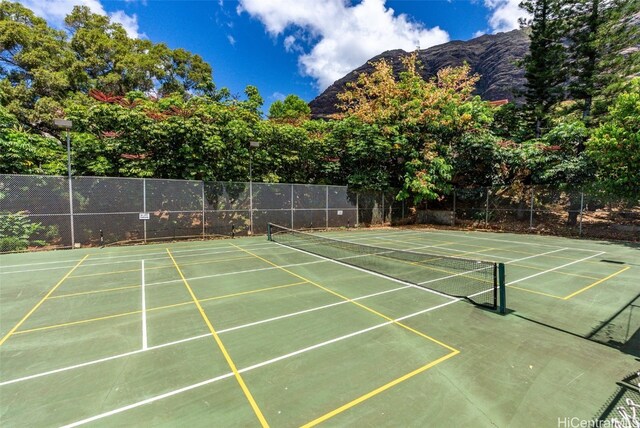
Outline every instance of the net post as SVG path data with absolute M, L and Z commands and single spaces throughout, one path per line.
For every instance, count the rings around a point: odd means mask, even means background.
M 498 278 L 499 300 L 499 314 L 506 314 L 506 290 L 505 271 L 505 267 L 504 263 L 498 263 Z
M 271 233 L 272 229 L 271 230 L 272 225 L 273 224 L 269 223 L 267 225 L 267 239 L 268 241 L 272 241 L 272 237 Z

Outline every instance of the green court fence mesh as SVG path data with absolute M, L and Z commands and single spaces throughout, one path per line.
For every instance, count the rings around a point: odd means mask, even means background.
M 143 241 L 161 239 L 258 234 L 266 233 L 267 222 L 275 222 L 295 229 L 350 227 L 387 223 L 402 216 L 405 211 L 404 203 L 395 201 L 395 192 L 355 192 L 345 186 L 190 181 L 183 180 L 99 177 L 74 177 L 69 181 L 66 176 L 0 175 L 0 245 L 4 251 L 20 249 L 14 241 L 18 237 L 32 246 L 69 247 L 76 245 L 97 245 L 125 241 Z

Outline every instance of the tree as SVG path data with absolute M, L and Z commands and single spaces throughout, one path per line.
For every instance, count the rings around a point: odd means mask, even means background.
M 564 97 L 564 90 L 563 85 L 566 80 L 565 57 L 565 48 L 562 43 L 565 31 L 565 27 L 561 18 L 562 0 L 525 0 L 519 5 L 534 17 L 529 21 L 521 21 L 521 26 L 529 28 L 531 41 L 529 51 L 523 61 L 525 71 L 526 85 L 525 97 L 535 130 L 535 136 L 540 137 L 547 126 L 549 113 L 554 105 Z
M 398 199 L 412 198 L 417 203 L 438 197 L 449 190 L 452 173 L 451 160 L 460 149 L 460 143 L 466 134 L 488 128 L 492 114 L 487 105 L 472 94 L 479 77 L 470 75 L 470 66 L 441 69 L 434 78 L 425 81 L 418 72 L 419 64 L 415 53 L 403 59 L 405 70 L 396 81 L 390 65 L 383 60 L 373 64 L 374 70 L 370 75 L 363 74 L 342 93 L 338 95 L 344 113 L 339 117 L 358 119 L 353 124 L 360 123 L 370 125 L 366 133 L 360 132 L 359 140 L 362 145 L 361 153 L 367 153 L 367 144 L 371 145 L 371 153 L 377 153 L 381 147 L 385 147 L 384 160 L 382 160 L 379 174 L 387 174 L 391 185 L 398 183 L 401 188 Z M 367 162 L 354 164 L 355 172 L 360 168 L 366 170 Z M 382 176 L 372 182 L 379 183 Z M 381 146 L 381 140 L 386 140 L 386 144 Z M 357 180 L 364 184 L 365 180 Z
M 16 118 L 4 108 L 0 106 L 0 173 L 7 174 L 63 174 L 66 170 L 65 152 L 59 142 L 50 137 L 43 137 L 26 131 L 20 127 Z
M 311 114 L 311 110 L 307 103 L 299 97 L 295 95 L 289 95 L 282 101 L 278 100 L 273 103 L 270 107 L 268 116 L 270 120 L 281 122 L 298 123 L 304 120 L 308 120 Z
M 60 101 L 66 96 L 71 84 L 70 70 L 74 68 L 75 60 L 73 53 L 66 43 L 66 37 L 64 32 L 51 29 L 43 19 L 37 17 L 28 9 L 18 4 L 2 1 L 0 5 L 0 103 L 8 109 L 23 125 L 45 131 L 51 131 L 52 124 L 47 122 L 49 113 L 60 109 Z M 46 117 L 40 117 L 39 112 L 44 112 Z
M 640 54 L 637 48 L 640 44 L 640 0 L 578 0 L 567 2 L 565 13 L 568 26 L 568 51 L 569 93 L 573 99 L 579 101 L 583 120 L 588 122 L 591 118 L 594 102 L 597 101 L 596 115 L 600 115 L 606 112 L 605 106 L 609 104 L 608 99 L 613 99 L 624 87 L 629 78 L 640 71 Z
M 640 78 L 635 78 L 631 84 L 628 92 L 619 95 L 610 109 L 609 114 L 595 131 L 587 143 L 587 154 L 592 158 L 596 165 L 597 188 L 610 195 L 633 198 L 637 201 L 640 184 Z
M 163 96 L 178 92 L 184 95 L 194 93 L 206 95 L 215 95 L 215 85 L 213 84 L 211 67 L 199 56 L 180 48 L 171 51 L 165 44 L 155 44 L 147 40 L 130 39 L 121 24 L 111 22 L 108 17 L 92 13 L 87 6 L 76 6 L 70 15 L 65 18 L 65 23 L 71 34 L 70 45 L 79 60 L 79 67 L 84 78 L 78 80 L 75 89 L 80 90 L 98 89 L 105 92 L 121 95 L 133 90 L 148 91 L 155 90 Z
M 595 44 L 599 54 L 594 81 L 595 85 L 595 97 L 594 112 L 597 116 L 606 114 L 611 103 L 620 94 L 629 90 L 632 86 L 632 77 L 640 75 L 640 0 L 611 0 L 605 3 L 609 5 L 602 24 L 599 28 Z

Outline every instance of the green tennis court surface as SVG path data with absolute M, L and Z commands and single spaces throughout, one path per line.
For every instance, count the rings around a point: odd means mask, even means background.
M 322 236 L 393 249 L 495 261 L 506 264 L 508 314 L 502 315 L 461 300 L 257 238 L 8 255 L 0 256 L 0 426 L 185 426 L 346 426 L 556 426 L 566 418 L 619 418 L 621 405 L 630 417 L 640 418 L 640 403 L 633 375 L 640 370 L 639 247 L 629 244 L 518 235 L 425 230 L 388 229 L 361 231 L 323 232 Z

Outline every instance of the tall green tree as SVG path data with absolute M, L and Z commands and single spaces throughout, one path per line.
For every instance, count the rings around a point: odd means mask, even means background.
M 563 0 L 525 0 L 519 5 L 533 17 L 529 20 L 521 21 L 521 25 L 528 28 L 530 35 L 530 49 L 523 61 L 525 71 L 526 83 L 525 97 L 531 118 L 535 128 L 535 137 L 540 137 L 548 125 L 550 111 L 564 96 L 564 85 L 566 78 L 566 71 L 565 67 L 566 55 L 563 39 L 565 35 L 566 28 L 562 19 Z
M 70 45 L 79 60 L 80 74 L 85 78 L 78 80 L 76 89 L 86 91 L 93 88 L 106 92 L 122 95 L 133 90 L 148 91 L 156 89 L 161 96 L 177 92 L 184 94 L 195 93 L 210 95 L 215 94 L 211 67 L 199 56 L 180 48 L 171 51 L 165 44 L 155 44 L 147 40 L 131 39 L 121 25 L 110 21 L 108 17 L 92 13 L 87 6 L 76 6 L 65 19 L 65 23 L 71 35 Z
M 71 71 L 76 63 L 74 54 L 66 42 L 65 32 L 51 29 L 44 20 L 36 16 L 28 9 L 17 3 L 2 1 L 0 5 L 0 104 L 6 107 L 24 126 L 44 131 L 51 131 L 50 119 L 61 107 L 60 102 L 67 94 L 71 86 Z
M 628 91 L 619 95 L 610 109 L 609 114 L 595 131 L 593 135 L 587 143 L 587 154 L 593 159 L 597 168 L 596 175 L 597 179 L 595 187 L 606 194 L 630 197 L 635 204 L 638 197 L 638 189 L 640 189 L 640 78 L 636 78 L 630 83 Z
M 640 0 L 574 0 L 568 1 L 564 9 L 567 24 L 568 52 L 569 93 L 571 98 L 579 102 L 583 120 L 589 122 L 595 102 L 603 107 L 596 106 L 596 115 L 607 113 L 605 108 L 615 96 L 623 90 L 630 77 L 640 72 L 640 54 L 638 50 L 640 43 Z
M 568 3 L 566 10 L 567 18 L 569 24 L 568 65 L 569 72 L 572 78 L 569 85 L 569 92 L 572 98 L 582 103 L 582 120 L 588 120 L 591 115 L 591 111 L 596 88 L 596 68 L 600 55 L 597 43 L 598 32 L 605 21 L 606 6 L 602 0 L 576 0 Z
M 602 24 L 599 28 L 595 44 L 599 53 L 599 57 L 596 65 L 595 84 L 596 102 L 594 106 L 594 113 L 598 115 L 605 115 L 618 95 L 629 91 L 632 86 L 632 77 L 640 75 L 640 0 L 609 0 L 604 19 Z

